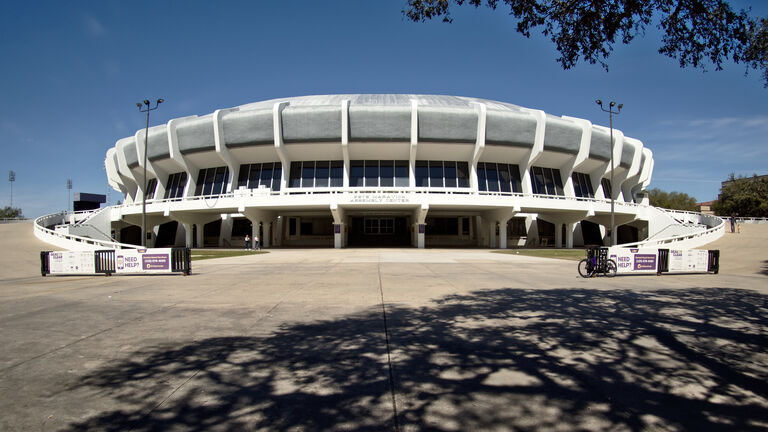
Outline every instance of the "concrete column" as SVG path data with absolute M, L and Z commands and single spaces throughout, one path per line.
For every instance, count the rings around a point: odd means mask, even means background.
M 193 224 L 183 223 L 182 224 L 183 228 L 184 226 L 185 234 L 185 243 L 186 247 L 191 248 L 192 248 L 193 244 Z
M 231 247 L 235 246 L 231 244 L 231 237 L 233 225 L 233 220 L 230 215 L 226 215 L 226 218 L 222 218 L 219 240 L 219 247 L 224 247 L 227 243 Z
M 567 223 L 565 224 L 566 234 L 566 245 L 565 247 L 569 249 L 573 249 L 575 223 Z
M 284 230 L 284 217 L 278 217 L 276 223 L 275 244 L 276 248 L 282 245 L 282 241 Z
M 197 228 L 197 241 L 198 247 L 203 248 L 204 246 L 204 224 L 196 224 Z
M 263 247 L 268 249 L 271 245 L 271 226 L 272 226 L 271 222 L 265 222 L 262 224 L 263 228 Z
M 417 224 L 417 248 L 421 249 L 425 248 L 425 234 L 426 224 L 420 223 L 422 224 Z
M 261 241 L 261 237 L 259 234 L 260 229 L 259 228 L 259 222 L 253 222 L 252 220 L 252 232 L 251 234 L 252 242 L 258 237 L 259 241 L 258 247 L 261 248 L 262 244 Z M 255 249 L 255 243 L 252 243 L 253 246 Z
M 499 221 L 499 249 L 507 249 L 507 233 L 508 229 L 507 224 L 508 226 L 509 219 L 504 219 Z
M 562 246 L 562 231 L 564 224 L 560 223 L 555 223 L 555 247 L 557 248 L 561 248 Z
M 488 224 L 489 234 L 489 248 L 496 248 L 496 222 L 495 220 L 491 220 Z
M 345 224 L 340 223 L 338 224 L 334 224 L 334 248 L 339 249 L 344 247 L 344 242 L 343 233 L 345 228 Z

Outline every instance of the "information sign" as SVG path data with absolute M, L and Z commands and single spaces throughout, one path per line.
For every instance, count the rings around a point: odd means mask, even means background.
M 608 258 L 614 260 L 617 264 L 617 273 L 656 273 L 658 268 L 658 249 L 652 249 L 622 248 L 615 247 L 609 248 Z
M 706 272 L 708 269 L 709 254 L 707 250 L 669 250 L 669 272 Z
M 116 250 L 115 255 L 116 262 L 115 273 L 168 273 L 171 269 L 171 248 L 157 248 L 153 249 L 128 249 Z
M 92 251 L 60 251 L 56 252 L 52 252 L 48 254 L 49 264 L 49 270 L 51 274 L 91 274 L 95 273 L 94 255 Z

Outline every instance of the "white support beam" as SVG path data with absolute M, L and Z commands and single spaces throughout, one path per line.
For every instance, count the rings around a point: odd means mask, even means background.
M 411 99 L 411 120 L 410 141 L 409 164 L 409 187 L 411 188 L 415 187 L 415 163 L 417 155 L 418 145 L 418 101 L 415 99 Z
M 288 172 L 290 165 L 290 159 L 288 158 L 284 148 L 282 124 L 281 118 L 282 112 L 289 104 L 286 100 L 282 102 L 278 102 L 273 105 L 273 136 L 275 149 L 281 162 L 283 168 L 282 170 L 280 190 L 285 192 L 287 183 L 286 173 Z

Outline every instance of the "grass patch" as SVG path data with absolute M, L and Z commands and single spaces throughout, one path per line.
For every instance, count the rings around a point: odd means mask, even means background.
M 586 257 L 586 251 L 582 249 L 517 249 L 515 250 L 508 250 L 492 251 L 496 253 L 531 256 L 537 257 L 563 259 L 577 261 L 578 261 Z
M 269 253 L 265 251 L 231 250 L 200 249 L 193 249 L 191 252 L 191 261 L 229 257 L 249 255 Z

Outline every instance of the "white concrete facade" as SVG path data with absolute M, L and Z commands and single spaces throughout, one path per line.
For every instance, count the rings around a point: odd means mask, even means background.
M 149 129 L 147 175 L 152 190 L 144 191 L 144 130 L 120 140 L 107 151 L 105 163 L 109 184 L 125 195 L 125 204 L 110 208 L 112 227 L 120 241 L 120 230 L 128 225 L 140 225 L 142 202 L 146 193 L 148 230 L 162 237 L 161 225 L 176 221 L 174 234 L 165 234 L 163 242 L 202 246 L 240 246 L 246 219 L 248 233 L 259 238 L 263 246 L 322 246 L 333 247 L 385 245 L 488 247 L 495 248 L 605 244 L 610 215 L 610 197 L 604 187 L 613 170 L 616 226 L 625 225 L 625 242 L 637 242 L 653 236 L 660 225 L 652 222 L 643 190 L 651 181 L 654 154 L 639 141 L 614 130 L 612 143 L 607 129 L 582 119 L 552 116 L 541 111 L 489 100 L 448 96 L 410 95 L 325 95 L 270 100 L 217 111 L 209 115 L 180 118 Z

